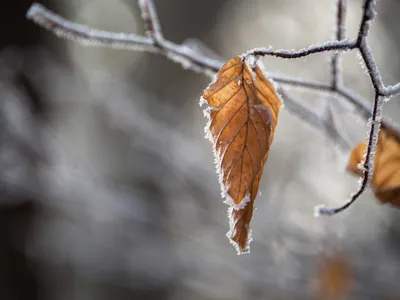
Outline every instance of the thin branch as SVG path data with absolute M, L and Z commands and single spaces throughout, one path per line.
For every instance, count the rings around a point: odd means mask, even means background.
M 367 141 L 367 147 L 364 154 L 365 159 L 363 165 L 363 175 L 361 179 L 361 183 L 359 188 L 348 200 L 338 207 L 333 208 L 329 208 L 323 205 L 320 205 L 315 208 L 315 216 L 324 215 L 331 216 L 343 211 L 352 205 L 364 192 L 369 186 L 372 179 L 376 146 L 378 141 L 379 132 L 381 126 L 383 99 L 381 96 L 381 91 L 384 87 L 380 74 L 378 70 L 372 54 L 367 43 L 367 36 L 369 32 L 370 24 L 376 15 L 375 4 L 374 0 L 365 0 L 362 20 L 359 31 L 357 42 L 357 46 L 366 65 L 372 83 L 375 90 L 375 98 L 373 106 L 371 119 L 369 121 L 370 128 L 368 134 Z
M 340 133 L 335 126 L 335 124 L 328 118 L 321 116 L 314 111 L 308 108 L 301 104 L 297 101 L 290 97 L 283 88 L 279 88 L 278 93 L 283 97 L 286 109 L 291 113 L 304 122 L 321 131 L 329 137 L 332 141 L 336 143 L 344 150 L 348 150 L 350 146 L 347 141 Z
M 332 105 L 333 97 L 327 97 L 325 102 L 323 106 L 324 114 L 323 121 L 324 119 L 323 127 L 327 135 L 342 141 L 341 145 L 349 147 L 347 141 L 342 137 L 338 131 L 336 126 L 335 117 L 332 111 Z M 347 0 L 335 0 L 336 8 L 336 13 L 335 32 L 334 41 L 340 41 L 345 39 L 345 24 L 347 4 Z M 337 92 L 338 88 L 343 86 L 341 69 L 340 62 L 340 52 L 334 52 L 331 57 L 331 86 L 333 91 Z
M 26 17 L 46 29 L 61 37 L 75 41 L 86 46 L 91 46 L 108 47 L 136 51 L 145 51 L 160 54 L 183 66 L 184 69 L 189 69 L 210 76 L 217 72 L 222 65 L 220 61 L 208 58 L 200 55 L 185 45 L 178 45 L 164 39 L 158 35 L 158 41 L 160 45 L 156 46 L 152 38 L 140 36 L 136 34 L 120 33 L 109 32 L 95 29 L 79 24 L 70 21 L 54 13 L 38 3 L 34 3 L 27 12 Z M 152 21 L 153 27 L 157 28 L 157 22 Z M 150 6 L 148 6 L 149 10 L 148 16 L 152 16 Z
M 371 24 L 376 15 L 375 2 L 374 0 L 365 0 L 363 11 L 363 15 L 358 35 L 357 44 L 359 50 L 367 69 L 372 82 L 374 88 L 376 92 L 380 95 L 382 95 L 385 88 L 383 83 L 375 61 L 369 46 L 368 47 L 367 38 Z
M 345 23 L 347 7 L 347 0 L 337 0 L 336 7 L 337 5 L 336 16 L 336 27 L 335 40 L 340 41 L 345 39 Z M 336 52 L 332 56 L 331 62 L 332 76 L 332 87 L 335 89 L 342 84 L 341 80 L 340 61 L 340 53 Z
M 275 81 L 287 85 L 296 86 L 296 87 L 309 89 L 314 91 L 327 92 L 325 93 L 335 94 L 345 99 L 354 105 L 358 110 L 358 111 L 366 120 L 370 117 L 372 106 L 367 102 L 359 95 L 352 91 L 344 87 L 339 87 L 334 89 L 331 85 L 314 81 L 306 80 L 301 78 L 289 77 L 278 75 L 273 75 L 269 76 Z M 386 123 L 386 120 L 382 123 Z M 399 131 L 400 134 L 400 128 Z
M 147 27 L 149 37 L 145 37 L 134 34 L 109 32 L 95 29 L 79 24 L 70 21 L 52 12 L 42 5 L 37 3 L 33 4 L 26 14 L 27 18 L 33 21 L 37 24 L 54 33 L 58 36 L 76 41 L 84 45 L 107 47 L 137 51 L 146 51 L 163 55 L 176 62 L 182 64 L 185 69 L 191 69 L 195 71 L 209 75 L 217 72 L 223 63 L 219 61 L 200 55 L 184 45 L 179 45 L 166 40 L 161 35 L 158 21 L 150 20 L 151 16 L 157 16 L 153 12 L 151 1 L 147 0 L 141 0 L 142 15 Z M 353 49 L 356 47 L 355 41 L 347 41 L 333 42 L 331 41 L 320 45 L 315 45 L 307 48 L 296 50 L 279 50 L 275 51 L 271 49 L 257 48 L 245 54 L 248 55 L 262 56 L 266 55 L 287 58 L 294 58 L 303 57 L 311 54 L 329 51 L 345 51 Z M 157 37 L 156 43 L 152 36 Z M 148 29 L 151 28 L 152 32 L 150 34 Z
M 300 78 L 283 76 L 281 75 L 269 74 L 270 79 L 271 78 L 275 81 L 282 84 L 303 88 L 304 88 L 318 92 L 322 91 L 324 92 L 333 93 L 335 92 L 331 86 L 327 84 Z
M 392 86 L 385 87 L 370 49 L 367 43 L 367 38 L 371 24 L 376 14 L 375 4 L 374 0 L 364 0 L 363 15 L 358 34 L 357 40 L 345 40 L 345 22 L 346 0 L 337 0 L 336 40 L 297 50 L 274 50 L 270 48 L 257 48 L 249 51 L 243 56 L 272 56 L 291 59 L 303 57 L 313 54 L 325 52 L 334 52 L 332 60 L 332 72 L 333 76 L 331 85 L 293 78 L 289 78 L 278 76 L 271 76 L 275 81 L 285 84 L 307 88 L 314 91 L 323 91 L 336 94 L 346 99 L 358 108 L 362 116 L 367 119 L 372 115 L 371 119 L 361 187 L 346 203 L 338 208 L 330 209 L 322 206 L 316 210 L 320 214 L 333 215 L 349 207 L 365 190 L 368 186 L 372 176 L 374 160 L 374 150 L 377 142 L 379 129 L 381 125 L 383 96 L 389 97 L 400 93 L 400 82 Z M 39 4 L 33 4 L 27 13 L 27 18 L 32 20 L 39 25 L 53 32 L 59 36 L 77 41 L 84 45 L 93 45 L 140 51 L 146 51 L 162 55 L 188 69 L 211 76 L 220 69 L 223 63 L 194 51 L 185 45 L 179 45 L 169 41 L 163 37 L 155 8 L 151 0 L 138 0 L 142 13 L 142 18 L 145 24 L 147 37 L 131 34 L 106 32 L 71 22 L 57 15 Z M 339 69 L 339 53 L 350 50 L 359 50 L 366 67 L 375 91 L 375 99 L 372 111 L 368 102 L 342 85 Z M 292 112 L 305 121 L 309 116 L 314 121 L 307 121 L 313 125 L 321 124 L 321 118 L 297 103 L 289 100 L 292 105 Z M 400 130 L 385 119 L 381 126 L 389 129 L 400 142 Z M 323 123 L 325 127 L 330 124 Z
M 289 59 L 301 58 L 309 55 L 318 53 L 336 51 L 347 51 L 357 48 L 356 41 L 346 40 L 340 41 L 330 41 L 322 44 L 318 44 L 297 50 L 287 50 L 283 49 L 279 50 L 274 50 L 271 48 L 254 48 L 243 55 L 247 56 L 271 56 Z
M 124 49 L 139 51 L 159 52 L 157 48 L 155 48 L 150 38 L 141 36 L 135 34 L 121 33 L 114 33 L 95 29 L 79 24 L 71 22 L 49 10 L 40 4 L 34 3 L 27 12 L 26 17 L 42 27 L 52 32 L 60 37 L 72 40 L 87 46 L 99 46 Z
M 141 11 L 142 19 L 144 23 L 146 31 L 148 37 L 152 39 L 155 44 L 155 46 L 160 45 L 164 39 L 161 28 L 157 13 L 153 4 L 153 3 L 146 0 L 140 0 L 138 1 Z
M 393 96 L 400 93 L 400 82 L 392 86 L 385 87 L 379 72 L 371 50 L 367 43 L 367 38 L 372 21 L 376 15 L 375 2 L 374 0 L 365 0 L 362 19 L 357 39 L 356 41 L 350 40 L 338 40 L 310 46 L 309 47 L 297 50 L 274 50 L 270 48 L 256 48 L 249 51 L 244 56 L 272 56 L 289 59 L 293 59 L 307 56 L 312 54 L 325 52 L 338 51 L 342 52 L 357 49 L 359 50 L 367 68 L 369 74 L 375 90 L 382 96 Z M 343 10 L 342 14 L 338 13 L 338 19 L 341 18 L 337 23 L 338 29 L 337 28 L 338 35 L 344 35 L 344 31 L 340 31 L 341 25 L 344 21 L 345 4 L 343 3 L 337 8 Z M 335 73 L 337 69 L 335 65 Z M 340 5 L 341 0 L 338 0 Z
M 363 14 L 361 22 L 359 29 L 357 40 L 357 43 L 358 47 L 361 47 L 362 42 L 366 40 L 366 38 L 368 35 L 371 24 L 371 21 L 375 18 L 376 14 L 376 12 L 374 4 L 374 0 L 366 0 L 364 1 L 363 10 Z
M 379 72 L 373 56 L 371 51 L 369 47 L 366 42 L 367 41 L 362 41 L 361 45 L 359 50 L 369 74 L 372 83 L 375 90 L 379 95 L 383 95 L 384 93 L 384 89 L 385 89 Z
M 392 96 L 396 95 L 400 93 L 400 82 L 399 82 L 394 85 L 388 86 L 386 87 L 382 94 L 385 96 Z
M 337 4 L 336 21 L 337 28 L 336 29 L 336 40 L 341 41 L 339 40 L 344 40 L 346 35 L 345 30 L 345 24 L 347 9 L 347 0 L 337 0 Z
M 284 99 L 285 107 L 290 113 L 296 112 L 296 116 L 301 120 L 309 124 L 313 127 L 320 128 L 318 127 L 322 124 L 321 123 L 319 115 L 312 110 L 299 103 L 299 102 L 294 100 L 293 98 L 289 96 L 285 90 L 279 87 L 278 92 L 282 97 Z
M 335 89 L 330 85 L 323 83 L 302 79 L 303 78 L 288 77 L 274 74 L 270 76 L 273 80 L 282 84 L 294 86 L 300 88 L 305 88 L 313 91 L 318 92 L 318 91 L 336 95 L 345 99 L 354 105 L 361 117 L 368 121 L 371 115 L 372 105 L 365 101 L 360 95 L 349 89 L 345 87 L 339 87 Z M 400 127 L 388 117 L 382 117 L 381 126 L 397 139 L 400 144 Z M 294 114 L 297 113 L 293 111 Z M 399 86 L 400 89 L 400 83 Z
M 192 50 L 188 47 L 175 44 L 171 42 L 163 40 L 163 47 L 166 47 L 168 51 L 163 51 L 155 46 L 152 38 L 140 36 L 135 34 L 119 33 L 115 33 L 98 30 L 80 24 L 74 23 L 52 12 L 40 4 L 34 3 L 27 13 L 27 18 L 32 20 L 37 24 L 53 32 L 58 36 L 73 40 L 85 45 L 108 47 L 138 51 L 146 51 L 163 55 L 169 57 L 176 55 L 177 57 L 184 53 L 179 63 L 184 64 L 184 61 L 190 60 L 191 64 L 186 64 L 184 68 L 189 68 L 195 65 L 204 69 L 201 72 L 211 76 L 218 71 L 223 64 L 223 62 L 208 57 Z M 272 79 L 280 83 L 304 87 L 317 91 L 321 90 L 334 92 L 330 86 L 301 79 L 278 76 L 271 76 Z M 360 101 L 353 101 L 354 99 L 347 94 L 339 92 L 339 94 L 355 104 Z M 146 21 L 152 24 L 152 28 L 160 28 L 158 21 Z M 147 0 L 141 0 L 143 6 L 149 8 L 153 6 L 146 6 L 146 3 L 151 3 Z M 144 18 L 148 18 L 152 15 L 148 13 Z M 174 62 L 178 62 L 175 56 Z M 148 12 L 153 11 L 148 8 Z M 366 103 L 365 107 L 369 107 Z M 365 100 L 360 100 L 366 102 Z
M 197 53 L 185 45 L 179 45 L 171 42 L 164 39 L 161 32 L 161 28 L 158 21 L 148 20 L 152 16 L 156 16 L 154 7 L 150 0 L 140 0 L 141 4 L 144 8 L 146 24 L 147 28 L 153 28 L 155 38 L 162 43 L 161 48 L 156 46 L 152 37 L 146 37 L 135 34 L 109 32 L 95 29 L 79 24 L 70 21 L 56 14 L 49 10 L 41 4 L 35 3 L 31 6 L 26 15 L 28 19 L 34 21 L 35 23 L 61 37 L 75 41 L 83 45 L 88 46 L 110 47 L 113 48 L 137 51 L 145 51 L 158 54 L 165 56 L 173 61 L 182 65 L 186 69 L 190 69 L 211 76 L 218 71 L 223 64 L 222 62 Z M 346 51 L 358 48 L 359 42 L 342 40 L 338 42 L 329 42 L 298 50 L 276 50 L 261 48 L 254 49 L 246 54 L 249 55 L 264 55 L 275 56 L 285 58 L 294 58 L 303 57 L 311 54 L 329 51 Z M 400 93 L 400 82 L 392 86 L 384 87 L 380 87 L 380 94 L 386 96 L 392 96 Z M 365 21 L 360 28 L 360 37 L 362 32 L 366 33 L 368 28 L 365 24 L 370 21 L 370 17 L 365 17 Z M 372 70 L 376 70 L 376 65 L 374 61 L 369 64 Z M 365 51 L 366 57 L 368 57 L 369 51 Z M 366 13 L 365 16 L 371 15 L 370 13 Z
M 365 156 L 365 160 L 363 164 L 363 175 L 359 189 L 345 202 L 341 206 L 334 208 L 329 208 L 324 205 L 320 205 L 315 208 L 315 216 L 326 215 L 331 216 L 343 211 L 352 205 L 365 191 L 369 186 L 372 179 L 376 146 L 378 141 L 378 136 L 381 124 L 379 120 L 380 120 L 382 113 L 382 109 L 383 99 L 378 95 L 376 95 L 373 107 L 373 111 L 372 116 L 370 123 L 370 129 L 368 135 L 368 139 L 366 151 Z
M 321 118 L 322 122 L 321 123 L 327 136 L 329 137 L 337 143 L 342 149 L 346 150 L 351 149 L 352 145 L 352 143 L 342 135 L 343 130 L 342 132 L 340 129 L 337 124 L 336 115 L 334 114 L 333 107 L 333 102 L 331 101 L 327 101 L 326 106 L 325 104 L 324 109 Z

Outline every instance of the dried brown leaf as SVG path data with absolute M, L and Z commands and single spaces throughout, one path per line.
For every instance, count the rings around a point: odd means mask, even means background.
M 251 234 L 249 224 L 252 218 L 254 201 L 257 195 L 259 183 L 273 137 L 281 102 L 271 81 L 266 78 L 261 69 L 259 62 L 252 65 L 239 56 L 236 56 L 223 65 L 217 74 L 215 79 L 204 92 L 202 99 L 210 106 L 205 112 L 209 119 L 206 129 L 207 135 L 213 145 L 215 160 L 223 197 L 230 206 L 229 212 L 230 222 L 230 230 L 227 235 L 240 253 L 248 252 Z
M 344 296 L 348 294 L 352 285 L 352 268 L 350 263 L 346 254 L 342 252 L 337 252 L 329 255 L 322 256 L 318 265 L 316 275 L 312 282 L 312 285 L 318 299 L 344 299 Z
M 384 130 L 380 130 L 378 142 L 375 154 L 374 170 L 371 185 L 373 191 L 377 199 L 383 204 L 388 203 L 394 206 L 400 207 L 400 145 L 396 139 L 390 134 Z M 347 170 L 358 176 L 362 176 L 362 172 L 357 166 L 364 160 L 363 156 L 366 146 L 366 142 L 361 142 L 351 152 L 348 163 Z

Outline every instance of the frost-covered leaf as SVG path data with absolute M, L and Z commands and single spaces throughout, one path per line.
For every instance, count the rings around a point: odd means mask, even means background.
M 273 137 L 281 102 L 272 83 L 263 73 L 259 62 L 252 66 L 240 56 L 236 56 L 223 65 L 217 74 L 215 79 L 204 92 L 202 102 L 208 103 L 209 107 L 205 112 L 209 119 L 206 129 L 207 136 L 213 145 L 215 160 L 223 197 L 229 205 L 230 229 L 227 235 L 240 253 L 248 252 L 251 234 L 249 226 L 253 212 L 253 204 L 258 192 L 258 186 L 262 175 L 263 167 L 267 159 L 269 150 Z
M 400 208 L 400 144 L 394 137 L 384 130 L 380 130 L 378 142 L 375 154 L 374 170 L 371 185 L 376 198 L 382 203 L 389 203 Z M 361 176 L 363 172 L 357 167 L 364 159 L 363 155 L 366 147 L 365 142 L 361 142 L 353 149 L 350 155 L 347 168 L 352 173 Z

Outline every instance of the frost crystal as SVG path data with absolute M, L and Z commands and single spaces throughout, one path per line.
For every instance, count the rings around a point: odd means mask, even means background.
M 241 201 L 239 204 L 237 204 L 233 205 L 233 209 L 236 210 L 240 210 L 246 207 L 247 203 L 251 201 L 250 194 L 248 191 L 245 196 Z
M 199 106 L 201 107 L 205 104 L 208 104 L 207 100 L 202 97 L 201 97 L 199 102 Z

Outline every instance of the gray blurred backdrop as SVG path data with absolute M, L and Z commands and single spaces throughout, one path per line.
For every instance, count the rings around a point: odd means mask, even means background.
M 262 194 L 257 198 L 250 255 L 238 256 L 225 235 L 228 230 L 227 207 L 222 201 L 210 144 L 204 137 L 205 118 L 198 102 L 210 78 L 184 70 L 178 65 L 156 55 L 118 50 L 82 47 L 76 43 L 59 39 L 23 18 L 32 1 L 19 1 L 1 4 L 0 100 L 0 299 L 58 300 L 191 299 L 195 300 L 222 299 L 318 299 L 314 284 L 319 260 L 326 253 L 345 252 L 351 266 L 351 291 L 343 299 L 395 299 L 400 296 L 400 231 L 399 212 L 395 209 L 379 205 L 368 191 L 351 209 L 333 218 L 313 218 L 313 207 L 318 204 L 338 205 L 357 188 L 357 179 L 344 171 L 348 154 L 342 151 L 326 137 L 283 109 L 280 115 L 274 141 L 260 186 Z M 293 49 L 332 39 L 336 8 L 331 0 L 155 0 L 166 38 L 175 42 L 204 43 L 225 59 L 257 46 Z M 42 3 L 69 19 L 105 30 L 144 33 L 136 0 L 47 0 Z M 369 40 L 384 79 L 389 85 L 400 80 L 399 63 L 400 35 L 399 26 L 400 0 L 380 0 L 378 4 L 378 15 Z M 297 60 L 263 59 L 267 71 L 329 82 L 329 55 L 318 55 Z M 339 99 L 330 99 L 334 104 L 337 121 L 343 133 L 353 145 L 365 137 L 366 123 L 357 117 L 353 108 Z M 354 52 L 343 55 L 344 83 L 369 99 L 373 96 L 369 79 Z M 360 20 L 362 0 L 348 0 L 348 36 L 355 36 Z M 320 109 L 327 96 L 291 89 L 290 94 L 316 110 Z M 398 98 L 385 105 L 387 115 L 400 123 Z

